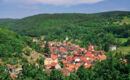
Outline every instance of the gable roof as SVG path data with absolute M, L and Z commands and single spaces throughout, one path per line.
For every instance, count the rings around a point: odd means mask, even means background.
M 54 60 L 57 59 L 57 56 L 53 54 L 51 54 L 51 58 Z

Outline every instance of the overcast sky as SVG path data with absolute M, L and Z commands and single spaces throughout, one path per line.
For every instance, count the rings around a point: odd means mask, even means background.
M 22 18 L 24 17 L 33 15 L 37 14 L 46 13 L 94 13 L 108 11 L 120 10 L 121 11 L 130 11 L 130 0 L 0 0 L 0 18 Z

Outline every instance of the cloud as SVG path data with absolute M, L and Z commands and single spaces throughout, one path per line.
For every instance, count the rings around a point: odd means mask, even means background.
M 38 4 L 38 3 L 42 4 L 46 4 L 57 5 L 72 5 L 85 4 L 90 4 L 97 3 L 105 0 L 3 0 L 6 2 L 12 2 L 25 3 Z

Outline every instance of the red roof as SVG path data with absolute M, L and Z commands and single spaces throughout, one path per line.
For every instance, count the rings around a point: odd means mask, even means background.
M 82 54 L 74 53 L 73 54 L 73 55 L 78 56 L 80 56 Z
M 76 66 L 80 67 L 82 64 L 81 63 L 77 63 Z
M 73 57 L 74 61 L 76 59 L 80 59 L 80 57 Z
M 92 65 L 90 64 L 86 65 L 83 66 L 86 68 L 88 68 Z
M 106 56 L 104 55 L 98 55 L 99 59 L 102 60 L 106 60 Z
M 42 44 L 46 44 L 46 41 L 43 41 Z
M 93 46 L 91 44 L 88 48 L 89 51 L 92 51 L 93 50 Z
M 86 58 L 82 58 L 82 61 L 89 63 L 90 63 Z
M 64 63 L 62 64 L 67 64 L 67 61 L 65 60 L 61 61 Z
M 67 42 L 68 45 L 72 45 L 72 43 L 71 42 Z
M 9 69 L 14 69 L 14 66 L 9 66 Z
M 58 64 L 54 62 L 50 63 L 52 64 L 48 64 L 45 66 L 50 66 L 54 67 Z
M 83 48 L 79 48 L 83 51 L 85 51 L 87 49 Z
M 52 54 L 51 53 L 51 57 L 53 60 L 57 59 L 57 56 Z
M 66 64 L 67 68 L 68 67 L 74 68 L 76 66 L 73 64 Z
M 66 48 L 60 48 L 60 50 L 59 51 L 63 53 L 65 52 Z
M 58 64 L 54 62 L 53 63 L 52 61 L 51 66 L 56 66 Z
M 70 62 L 71 62 L 71 60 L 72 56 L 66 56 L 66 60 Z
M 66 67 L 66 71 L 67 70 L 71 72 L 73 72 L 73 69 L 70 67 Z
M 88 52 L 89 53 L 85 54 L 85 57 L 91 57 L 92 55 L 92 53 Z

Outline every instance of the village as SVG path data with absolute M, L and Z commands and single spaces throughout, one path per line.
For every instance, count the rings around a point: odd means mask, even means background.
M 82 65 L 86 68 L 88 68 L 94 65 L 94 63 L 99 61 L 106 60 L 107 57 L 106 56 L 104 52 L 102 51 L 98 51 L 94 50 L 94 46 L 92 45 L 88 46 L 87 50 L 86 48 L 82 48 L 78 45 L 74 44 L 70 42 L 64 41 L 63 43 L 61 42 L 46 41 L 42 41 L 42 46 L 43 50 L 46 46 L 46 44 L 48 44 L 49 52 L 50 53 L 44 53 L 45 58 L 44 63 L 45 69 L 43 70 L 51 71 L 53 69 L 58 69 L 62 71 L 66 76 L 70 76 L 71 71 L 72 72 L 76 72 L 81 65 Z M 12 79 L 14 79 L 18 77 L 17 75 L 18 73 L 20 71 L 22 71 L 22 68 L 18 68 L 18 70 L 15 69 L 15 67 L 11 65 L 10 64 L 9 69 Z M 41 65 L 38 63 L 34 64 L 38 67 Z M 17 72 L 17 73 L 16 75 L 16 70 Z M 36 40 L 35 42 L 37 42 Z
M 50 41 L 48 42 L 49 46 L 51 52 L 50 57 L 45 59 L 44 64 L 46 69 L 61 69 L 64 74 L 68 76 L 70 75 L 70 72 L 76 72 L 81 65 L 84 65 L 85 68 L 89 68 L 91 66 L 96 62 L 99 61 L 106 60 L 106 56 L 103 51 L 95 51 L 93 46 L 91 45 L 87 48 L 89 49 L 81 48 L 79 45 L 73 44 L 70 42 L 63 42 L 65 43 L 58 42 L 54 42 Z M 62 62 L 64 66 L 62 69 L 59 63 L 58 65 L 59 61 L 63 61 Z M 43 48 L 45 48 L 46 41 L 41 42 L 43 43 Z

